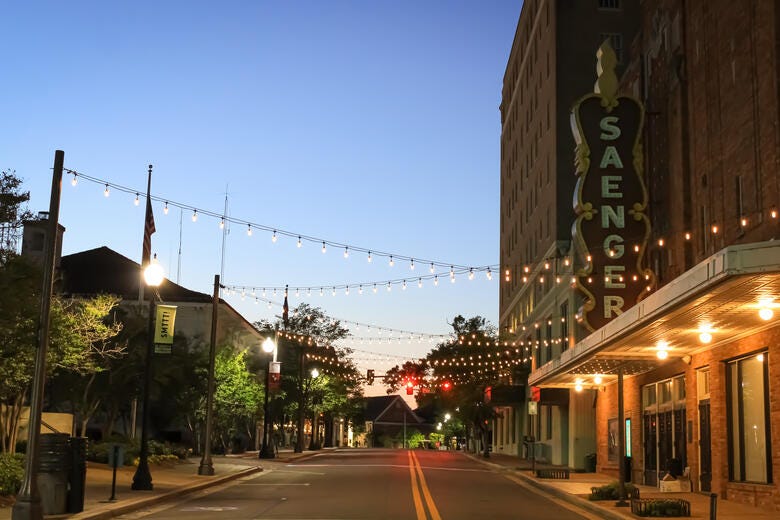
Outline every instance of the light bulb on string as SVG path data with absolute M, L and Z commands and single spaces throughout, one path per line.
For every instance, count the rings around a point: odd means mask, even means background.
M 346 260 L 349 256 L 349 253 L 348 246 L 345 246 L 344 253 L 343 255 Z
M 196 222 L 198 217 L 197 213 L 197 209 L 194 209 L 193 212 L 191 219 L 192 219 L 192 222 Z
M 332 296 L 336 296 L 336 290 L 335 286 L 333 286 L 332 291 Z
M 327 253 L 326 252 L 326 245 L 324 241 L 322 243 L 322 249 L 321 249 L 323 254 Z
M 169 210 L 168 207 L 168 202 L 166 201 L 164 205 L 163 212 L 166 216 L 167 215 Z
M 224 229 L 225 225 L 225 221 L 223 216 L 220 221 L 219 226 L 220 229 Z
M 75 187 L 78 183 L 77 175 L 74 171 L 73 176 L 73 177 L 71 181 L 71 185 Z
M 413 257 L 410 261 L 410 270 L 414 270 L 415 269 L 415 265 Z
M 302 241 L 300 236 L 298 236 L 297 243 L 297 247 L 300 248 L 302 247 Z
M 468 279 L 471 280 L 475 279 L 474 278 L 474 275 L 473 268 L 470 268 L 469 271 Z
M 320 291 L 320 296 L 322 297 L 324 293 L 323 294 L 323 289 L 321 286 Z
M 247 235 L 251 237 L 252 235 L 252 229 L 251 224 L 248 224 L 247 233 Z
M 418 278 L 418 288 L 422 288 L 422 278 Z
M 106 197 L 109 197 L 110 193 L 109 186 L 107 183 L 105 186 L 104 192 L 104 196 Z
M 394 260 L 392 255 L 390 255 L 389 260 L 389 266 L 392 267 L 394 266 Z
M 492 273 L 490 268 L 488 267 L 487 271 L 486 272 L 486 276 L 488 280 L 492 280 Z
M 435 275 L 434 278 L 434 285 L 437 286 L 438 286 L 439 281 L 438 279 L 438 275 Z
M 276 230 L 274 230 L 271 239 L 272 243 L 276 243 L 277 241 L 277 234 Z
M 377 291 L 377 286 L 375 283 L 373 286 L 373 291 L 376 295 Z
M 138 194 L 137 192 L 134 200 L 134 204 L 135 206 L 139 206 L 140 202 L 139 196 L 139 192 Z
M 310 297 L 311 295 L 311 288 L 307 288 L 307 297 Z
M 361 296 L 363 292 L 362 285 L 359 285 L 359 289 L 358 291 Z
M 345 289 L 345 295 L 348 296 L 349 294 L 349 286 L 347 285 Z
M 295 296 L 298 297 L 300 297 L 300 293 L 299 288 L 296 288 Z
M 391 290 L 391 282 L 387 282 L 387 291 L 390 292 Z
M 430 270 L 431 274 L 434 274 L 435 272 L 435 267 L 433 262 L 431 262 L 430 266 Z

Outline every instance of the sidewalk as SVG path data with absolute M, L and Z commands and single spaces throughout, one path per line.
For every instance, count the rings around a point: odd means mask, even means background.
M 96 520 L 109 518 L 133 511 L 262 471 L 264 466 L 269 467 L 275 463 L 285 463 L 314 456 L 327 450 L 294 453 L 290 450 L 280 450 L 276 459 L 266 460 L 259 459 L 257 450 L 238 455 L 213 456 L 214 476 L 201 476 L 197 474 L 200 458 L 194 457 L 180 463 L 171 465 L 150 465 L 154 489 L 150 491 L 131 491 L 130 486 L 136 469 L 132 465 L 117 469 L 116 501 L 108 502 L 111 495 L 112 469 L 106 465 L 88 462 L 85 495 L 84 511 L 79 514 L 47 516 L 48 519 Z M 0 520 L 11 520 L 11 507 L 0 507 Z
M 616 480 L 612 477 L 596 473 L 570 473 L 570 480 L 542 479 L 536 478 L 531 471 L 530 462 L 515 456 L 500 454 L 492 454 L 488 460 L 480 456 L 464 452 L 465 455 L 493 467 L 511 472 L 527 484 L 606 519 L 618 520 L 642 518 L 632 514 L 630 508 L 616 507 L 614 500 L 604 501 L 591 501 L 587 499 L 591 487 L 603 485 Z M 654 486 L 637 485 L 640 491 L 640 498 L 675 498 L 687 500 L 691 505 L 691 518 L 710 519 L 710 495 L 701 493 L 662 493 Z M 742 520 L 746 519 L 765 520 L 773 520 L 778 518 L 777 514 L 762 509 L 725 500 L 717 499 L 717 520 Z M 536 465 L 538 469 L 553 467 L 548 465 Z

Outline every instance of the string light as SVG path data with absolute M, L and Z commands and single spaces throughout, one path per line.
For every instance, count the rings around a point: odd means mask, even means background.
M 136 193 L 135 199 L 134 200 L 134 204 L 135 206 L 139 206 L 140 202 L 139 197 L 139 193 Z
M 196 222 L 198 217 L 197 213 L 197 209 L 194 209 L 193 211 L 192 218 L 192 222 Z
M 377 291 L 377 286 L 375 283 L 373 286 L 373 291 L 376 295 Z
M 167 215 L 169 210 L 168 206 L 168 202 L 166 201 L 164 205 L 163 211 L 165 215 Z
M 274 230 L 271 239 L 272 243 L 276 243 L 277 241 L 277 234 L 276 230 Z
M 422 288 L 423 284 L 422 283 L 422 278 L 418 278 L 418 288 Z
M 435 267 L 433 262 L 431 262 L 430 266 L 430 270 L 431 274 L 434 274 L 435 272 Z
M 326 245 L 324 241 L 322 243 L 322 249 L 321 249 L 323 254 L 327 253 L 326 252 Z
M 414 270 L 415 268 L 414 259 L 412 258 L 410 262 L 410 270 Z
M 109 186 L 107 183 L 105 186 L 104 195 L 105 197 L 109 197 L 110 193 Z
M 469 280 L 473 280 L 474 278 L 474 274 L 473 269 L 469 269 L 469 274 L 468 276 Z
M 75 173 L 73 173 L 73 177 L 71 181 L 71 185 L 75 187 L 78 183 L 77 174 Z
M 392 267 L 394 266 L 394 260 L 392 255 L 390 255 L 389 260 L 389 266 Z
M 719 230 L 718 226 L 714 224 L 713 224 L 711 228 L 711 230 L 713 234 L 717 234 Z
M 297 243 L 297 248 L 301 248 L 302 246 L 302 241 L 300 236 L 298 236 Z
M 438 279 L 438 275 L 435 275 L 434 280 L 434 285 L 437 286 L 438 286 L 439 281 Z
M 372 255 L 370 250 L 368 251 L 367 262 L 370 263 L 372 262 Z
M 349 256 L 349 253 L 348 246 L 345 246 L 344 253 L 344 257 L 346 260 Z
M 492 273 L 490 268 L 488 267 L 486 272 L 486 276 L 488 280 L 492 280 Z
M 224 218 L 220 220 L 219 227 L 220 229 L 224 229 L 225 225 L 225 221 Z
M 748 225 L 748 221 L 747 218 L 743 217 L 740 219 L 740 223 L 742 227 L 746 227 Z
M 251 224 L 248 224 L 247 231 L 247 235 L 251 237 L 252 235 L 252 229 Z

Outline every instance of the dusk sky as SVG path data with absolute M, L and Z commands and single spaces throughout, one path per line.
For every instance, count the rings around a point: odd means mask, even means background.
M 433 344 L 379 334 L 376 327 L 428 334 L 449 334 L 452 317 L 482 315 L 497 324 L 499 272 L 489 281 L 482 271 L 471 280 L 463 273 L 451 284 L 448 267 L 437 267 L 439 284 L 417 278 L 431 274 L 425 260 L 477 268 L 499 263 L 500 100 L 503 75 L 522 3 L 518 0 L 462 1 L 278 1 L 231 2 L 4 2 L 0 10 L 5 45 L 0 50 L 3 86 L 0 101 L 0 168 L 15 170 L 31 193 L 31 211 L 47 210 L 54 150 L 65 150 L 65 167 L 133 190 L 129 195 L 114 188 L 106 199 L 103 185 L 64 177 L 60 221 L 66 228 L 63 255 L 104 246 L 140 262 L 147 164 L 153 164 L 152 196 L 221 214 L 227 190 L 230 217 L 294 234 L 417 259 L 416 265 L 376 255 L 369 264 L 366 253 L 329 246 L 323 255 L 321 243 L 281 236 L 273 243 L 271 232 L 233 224 L 227 239 L 223 281 L 230 285 L 268 287 L 291 286 L 290 307 L 305 300 L 337 318 L 372 325 L 372 330 L 347 324 L 356 338 L 382 338 L 382 342 L 348 342 L 361 369 L 375 368 L 378 374 L 405 358 L 423 357 Z M 169 278 L 193 290 L 210 293 L 213 276 L 221 271 L 222 233 L 217 219 L 202 215 L 193 223 L 191 208 L 182 212 L 181 269 L 178 264 L 180 210 L 174 207 L 164 216 L 162 202 L 153 202 L 157 231 L 151 242 Z M 282 309 L 234 293 L 223 297 L 250 321 L 273 317 Z M 388 293 L 385 281 L 407 279 L 406 291 L 399 282 Z M 331 286 L 355 285 L 347 296 L 342 288 L 333 297 Z M 267 299 L 280 303 L 284 297 L 267 289 Z M 384 361 L 366 351 L 395 356 Z M 141 192 L 141 204 L 134 206 L 135 190 Z M 375 295 L 368 287 L 384 281 Z

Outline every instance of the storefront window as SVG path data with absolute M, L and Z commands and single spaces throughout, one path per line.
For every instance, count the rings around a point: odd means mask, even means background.
M 684 377 L 678 377 L 673 380 L 674 397 L 675 401 L 680 401 L 684 400 L 686 396 L 685 387 L 685 381 Z
M 648 408 L 656 404 L 656 385 L 648 385 L 643 388 L 643 408 Z
M 767 353 L 760 353 L 749 357 L 730 362 L 728 366 L 729 407 L 728 408 L 730 429 L 729 433 L 730 463 L 730 480 L 735 481 L 766 483 L 772 482 L 771 467 L 771 448 L 767 429 L 768 421 Z
M 658 385 L 660 394 L 660 404 L 668 403 L 672 401 L 672 380 L 668 380 L 663 382 Z

